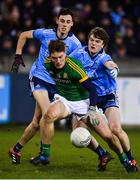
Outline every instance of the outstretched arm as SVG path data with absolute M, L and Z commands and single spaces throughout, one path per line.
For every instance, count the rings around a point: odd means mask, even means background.
M 106 61 L 104 65 L 107 69 L 107 71 L 111 76 L 113 79 L 116 79 L 118 75 L 119 69 L 117 64 L 113 61 Z
M 118 68 L 118 65 L 113 61 L 106 61 L 104 65 L 105 67 L 109 69 Z
M 21 55 L 22 54 L 22 50 L 25 44 L 27 39 L 29 39 L 33 38 L 33 31 L 32 30 L 30 31 L 26 31 L 21 33 L 19 37 L 16 49 L 16 54 L 20 54 Z
M 17 74 L 20 65 L 22 65 L 24 68 L 25 66 L 22 56 L 22 51 L 27 39 L 32 38 L 33 38 L 33 31 L 24 31 L 26 32 L 22 32 L 19 37 L 17 45 L 16 50 L 14 61 L 12 65 L 11 72 L 16 72 Z

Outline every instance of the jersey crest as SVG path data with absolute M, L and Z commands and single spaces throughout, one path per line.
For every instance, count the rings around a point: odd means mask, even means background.
M 68 79 L 68 75 L 69 74 L 65 73 L 63 74 L 63 78 Z

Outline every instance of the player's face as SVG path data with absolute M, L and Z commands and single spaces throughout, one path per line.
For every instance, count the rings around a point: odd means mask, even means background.
M 51 54 L 50 57 L 53 64 L 57 69 L 62 69 L 64 67 L 65 63 L 66 53 L 64 52 L 55 52 Z
M 71 15 L 60 15 L 56 22 L 58 26 L 58 28 L 57 28 L 59 33 L 65 35 L 67 35 L 68 34 L 70 30 L 73 25 L 73 23 Z
M 88 48 L 91 55 L 93 55 L 97 53 L 104 47 L 103 40 L 99 39 L 94 37 L 94 35 L 92 35 L 89 37 L 88 44 Z

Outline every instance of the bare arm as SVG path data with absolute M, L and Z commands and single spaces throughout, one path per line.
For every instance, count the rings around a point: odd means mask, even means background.
M 32 39 L 33 37 L 33 31 L 32 30 L 30 31 L 26 31 L 21 33 L 19 37 L 16 49 L 16 54 L 22 54 L 22 50 L 25 44 L 27 39 Z
M 116 80 L 116 79 L 118 75 L 119 70 L 118 66 L 115 62 L 111 61 L 106 61 L 104 65 L 107 69 L 107 73 L 109 73 L 110 74 L 112 78 Z
M 106 61 L 104 65 L 106 68 L 110 69 L 117 68 L 118 70 L 118 65 L 113 61 Z
M 26 31 L 21 33 L 18 40 L 16 50 L 16 52 L 13 64 L 12 65 L 11 72 L 13 72 L 17 73 L 19 69 L 19 67 L 21 64 L 24 68 L 25 66 L 25 65 L 24 61 L 22 57 L 22 51 L 27 39 L 32 39 L 33 37 L 33 32 L 32 30 L 30 31 Z

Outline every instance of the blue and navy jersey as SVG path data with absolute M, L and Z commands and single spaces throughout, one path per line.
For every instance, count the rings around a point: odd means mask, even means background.
M 33 64 L 30 71 L 30 78 L 34 76 L 43 80 L 49 83 L 55 84 L 54 80 L 52 79 L 50 75 L 46 70 L 44 66 L 45 59 L 49 56 L 48 47 L 48 45 L 51 40 L 55 40 L 60 39 L 57 37 L 56 30 L 54 29 L 38 29 L 33 31 L 33 36 L 34 38 L 39 40 L 41 44 L 40 47 L 39 54 L 36 60 Z M 75 50 L 80 48 L 81 47 L 81 43 L 80 42 L 73 33 L 69 33 L 69 35 L 64 39 L 63 40 L 65 43 L 67 47 L 67 56 Z
M 98 95 L 98 96 L 102 96 L 116 92 L 117 88 L 117 84 L 116 82 L 111 76 L 109 72 L 109 69 L 104 66 L 104 65 L 106 61 L 110 61 L 113 59 L 109 56 L 111 55 L 106 54 L 104 50 L 102 49 L 99 53 L 92 57 L 93 56 L 90 56 L 87 45 L 86 47 L 83 47 L 76 51 L 75 51 L 68 56 L 70 56 L 74 58 L 79 60 L 83 65 L 88 75 L 92 80 L 93 84 L 95 84 Z

